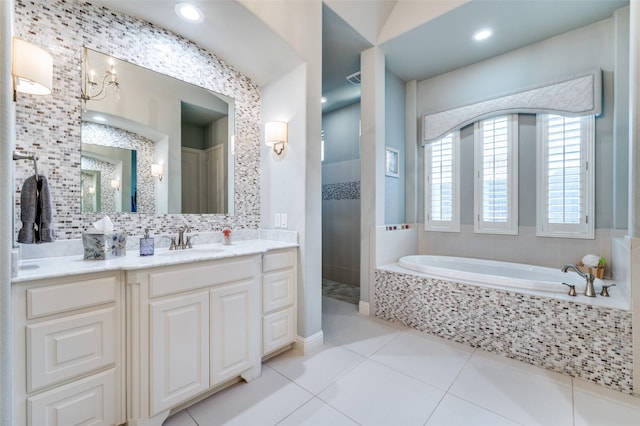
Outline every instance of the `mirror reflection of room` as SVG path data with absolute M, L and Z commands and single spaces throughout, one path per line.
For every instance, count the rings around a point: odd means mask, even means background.
M 231 147 L 234 129 L 233 100 L 205 89 L 88 49 L 83 49 L 83 88 L 81 180 L 83 188 L 81 204 L 82 212 L 90 213 L 105 212 L 233 214 L 233 151 Z M 161 175 L 152 175 L 153 165 L 159 165 L 163 171 Z M 84 183 L 99 180 L 98 184 Z

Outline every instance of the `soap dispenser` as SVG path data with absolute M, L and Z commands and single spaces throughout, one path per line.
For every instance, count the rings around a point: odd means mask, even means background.
M 143 238 L 140 238 L 140 256 L 150 256 L 154 255 L 154 238 L 149 236 L 149 229 L 145 229 L 145 234 Z

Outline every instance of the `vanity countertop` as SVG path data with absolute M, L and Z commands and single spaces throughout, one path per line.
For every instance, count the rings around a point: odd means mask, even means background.
M 12 283 L 16 283 L 41 279 L 55 278 L 90 273 L 118 270 L 134 270 L 173 265 L 239 256 L 264 253 L 271 250 L 298 247 L 298 243 L 284 242 L 271 240 L 255 239 L 234 242 L 230 245 L 224 245 L 220 243 L 197 245 L 190 249 L 170 251 L 166 248 L 156 249 L 154 256 L 139 256 L 138 250 L 128 250 L 126 256 L 118 257 L 106 260 L 84 260 L 82 255 L 43 258 L 19 261 L 18 275 L 12 279 Z

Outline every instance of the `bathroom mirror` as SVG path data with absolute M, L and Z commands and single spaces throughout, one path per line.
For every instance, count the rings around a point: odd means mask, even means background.
M 200 87 L 103 54 L 89 49 L 83 49 L 83 70 L 82 75 L 83 99 L 81 140 L 82 212 L 188 213 L 203 214 L 233 214 L 234 200 L 234 164 L 233 149 L 234 127 L 234 104 L 233 99 Z M 162 174 L 154 177 L 151 172 L 152 164 L 162 165 Z

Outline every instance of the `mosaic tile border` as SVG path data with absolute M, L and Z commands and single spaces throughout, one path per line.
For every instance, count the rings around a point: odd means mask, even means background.
M 52 54 L 54 62 L 54 87 L 51 95 L 42 97 L 19 96 L 16 105 L 16 148 L 20 151 L 37 153 L 41 160 L 38 164 L 49 179 L 53 200 L 55 227 L 58 239 L 77 239 L 89 225 L 103 215 L 99 214 L 84 214 L 80 212 L 80 139 L 81 117 L 80 82 L 81 47 L 87 47 L 226 95 L 235 99 L 236 124 L 235 141 L 235 215 L 132 214 L 121 213 L 111 216 L 117 229 L 132 235 L 141 234 L 145 228 L 151 228 L 155 234 L 173 232 L 182 222 L 188 222 L 198 232 L 219 230 L 226 226 L 236 229 L 258 229 L 260 225 L 260 201 L 259 197 L 260 169 L 260 92 L 256 84 L 231 66 L 194 43 L 158 26 L 103 7 L 97 7 L 88 2 L 73 0 L 15 0 L 14 29 L 16 36 L 44 47 Z M 15 223 L 20 224 L 20 192 L 23 181 L 33 173 L 32 164 L 19 160 L 15 165 L 15 186 L 16 196 Z
M 632 370 L 633 365 L 631 312 L 587 305 L 446 281 L 376 269 L 375 284 L 376 317 L 410 327 L 431 334 L 595 383 L 625 393 L 633 393 Z
M 322 185 L 322 200 L 360 200 L 360 181 L 354 181 L 352 182 L 346 182 L 327 184 Z

